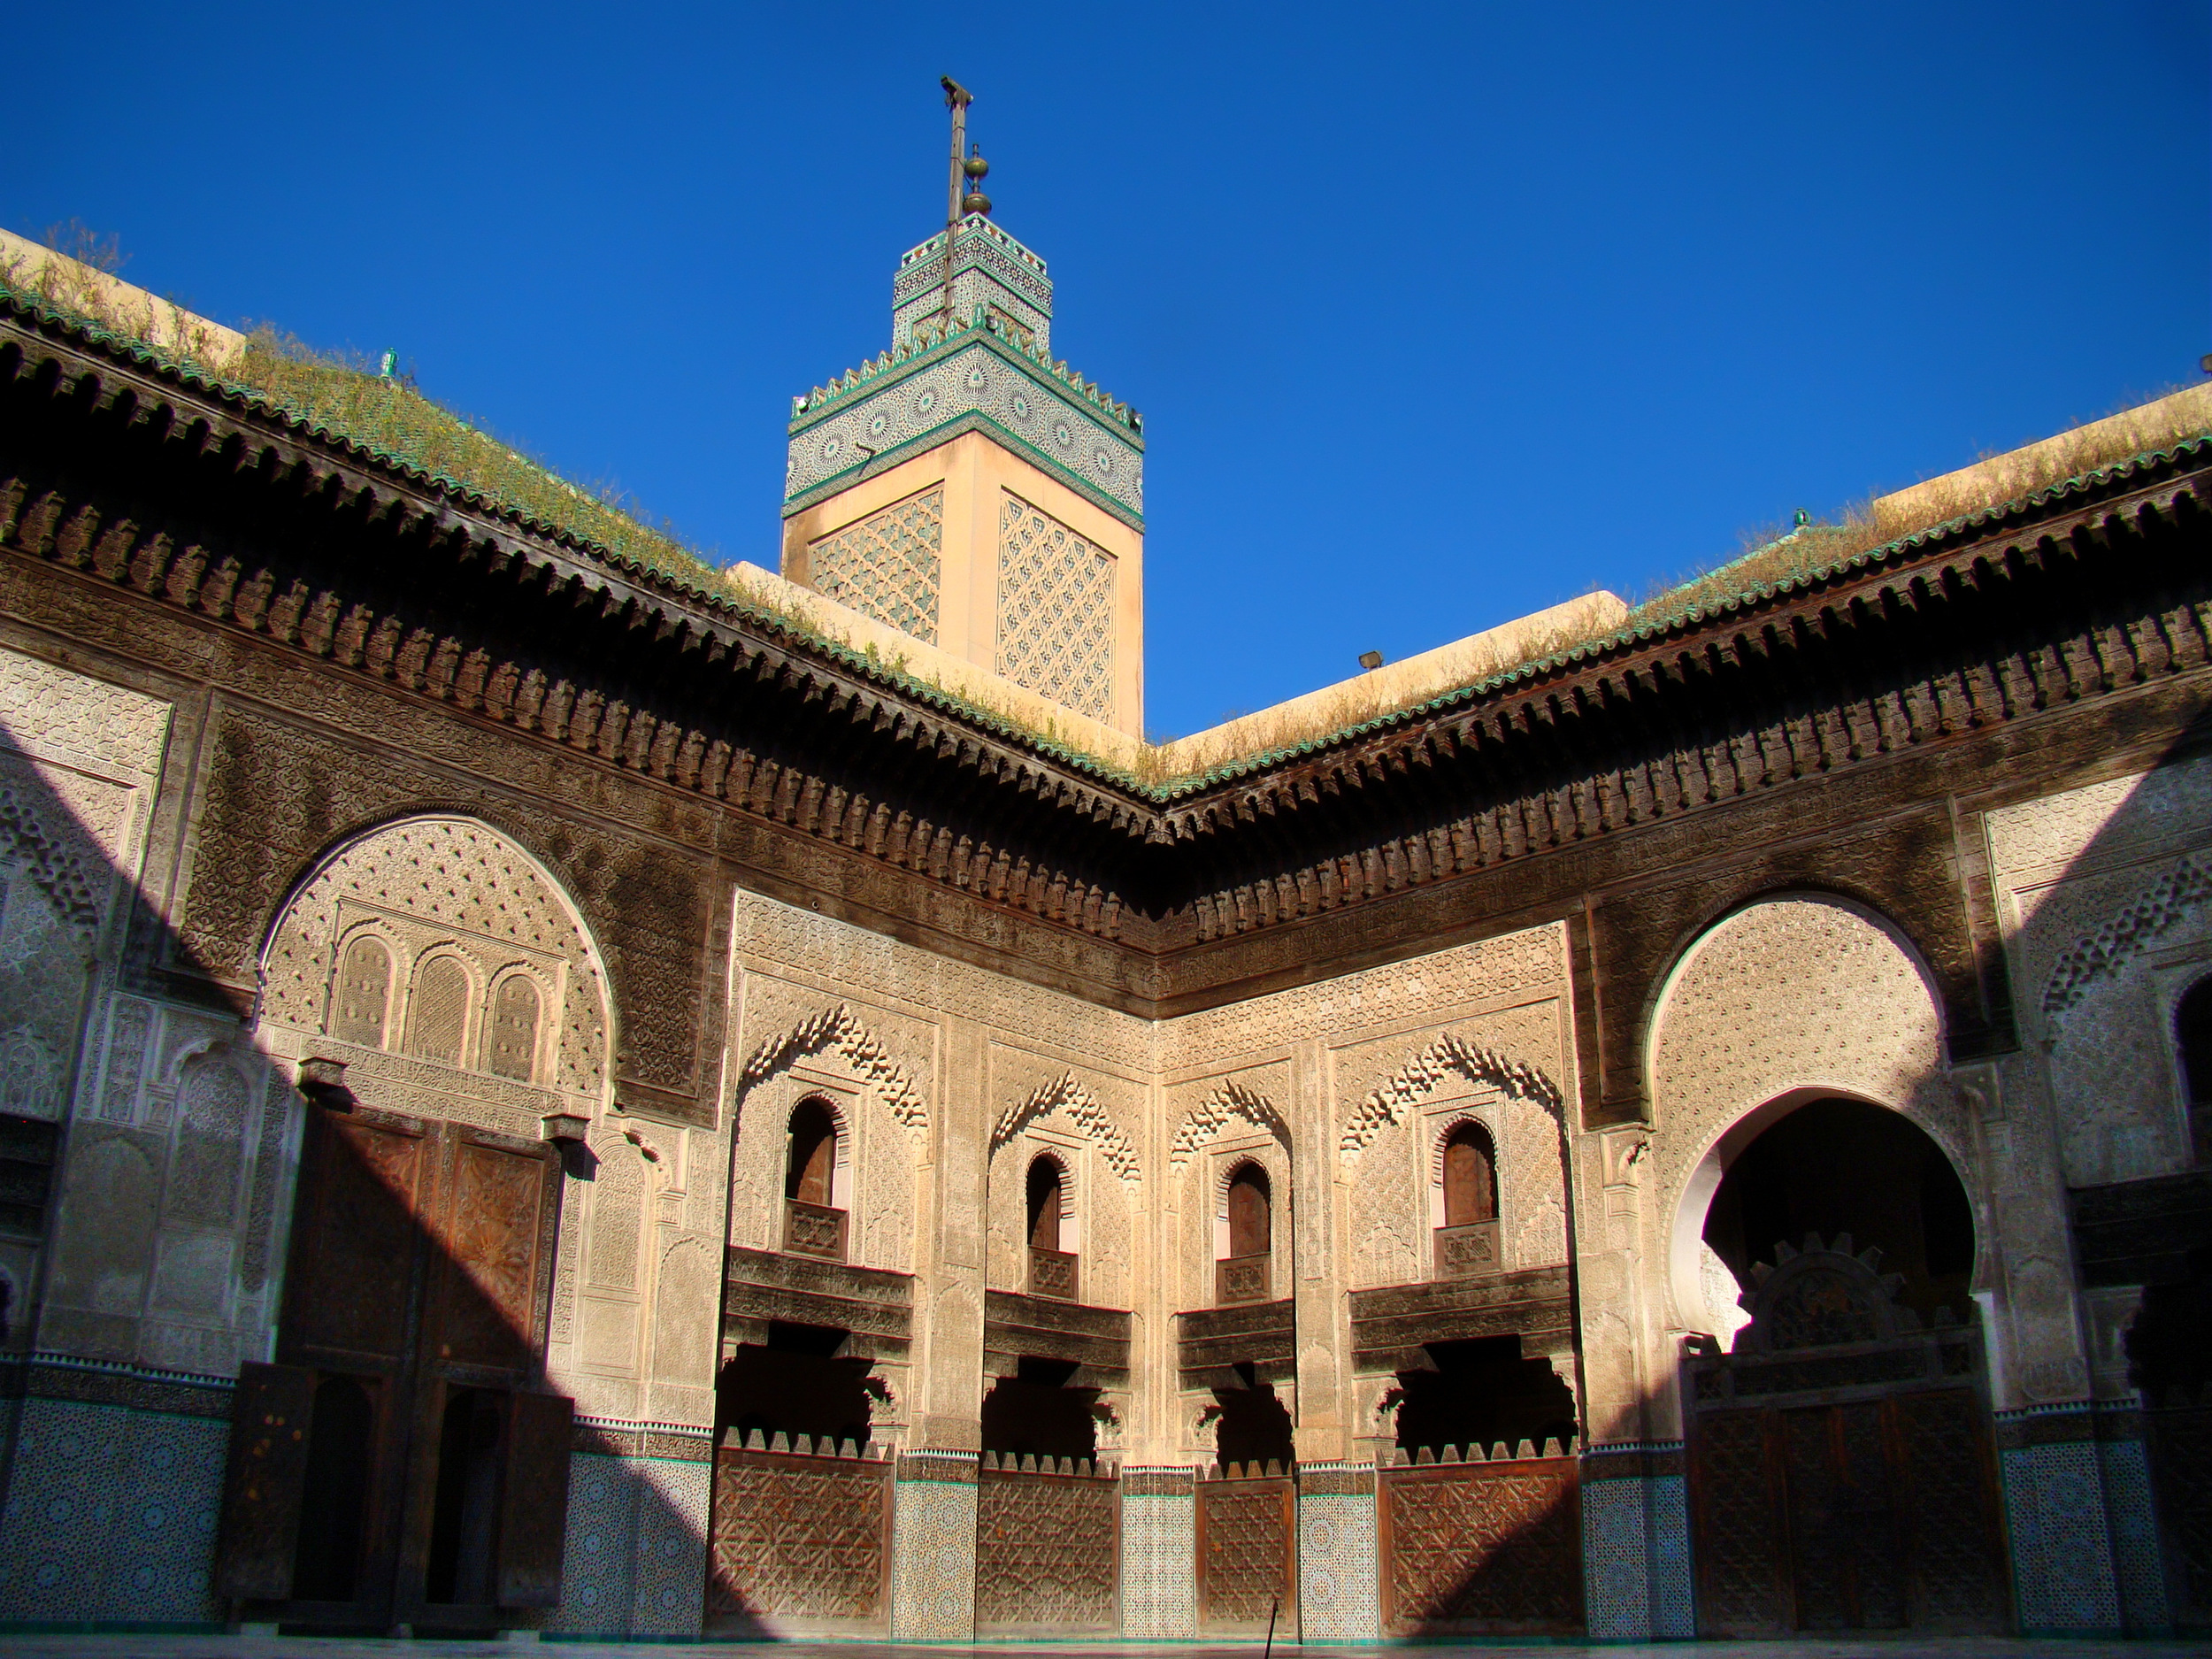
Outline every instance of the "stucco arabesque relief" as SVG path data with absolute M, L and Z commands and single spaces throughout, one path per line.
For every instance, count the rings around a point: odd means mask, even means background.
M 1693 947 L 1663 992 L 1648 1059 L 1655 1125 L 1652 1187 L 1659 1199 L 1650 1279 L 1667 1322 L 1676 1329 L 1712 1331 L 1723 1324 L 1707 1306 L 1700 1237 L 1703 1203 L 1684 1202 L 1693 1179 L 1713 1179 L 1712 1152 L 1724 1130 L 1767 1103 L 1791 1093 L 1836 1093 L 1868 1100 L 1906 1113 L 1944 1149 L 1962 1178 L 1981 1245 L 1973 1285 L 1993 1294 L 2000 1325 L 1989 1334 L 2008 1349 L 2000 1371 L 2024 1400 L 2078 1398 L 2087 1387 L 2073 1305 L 2070 1248 L 2056 1172 L 2039 1132 L 2001 1121 L 1980 1088 L 1959 1084 L 1947 1066 L 1939 1002 L 1926 972 L 1889 926 L 1851 904 L 1824 895 L 1762 900 L 1723 919 Z
M 1461 1017 L 1407 1055 L 1408 1037 L 1380 1040 L 1340 1056 L 1340 1078 L 1361 1090 L 1344 1102 L 1338 1118 L 1337 1150 L 1348 1191 L 1351 1286 L 1363 1289 L 1431 1277 L 1429 1235 L 1440 1218 L 1432 1196 L 1439 1178 L 1441 1139 L 1462 1121 L 1479 1122 L 1489 1134 L 1494 1150 L 1503 1267 L 1509 1271 L 1563 1263 L 1568 1259 L 1568 1190 L 1571 1126 L 1566 1096 L 1555 1077 L 1563 1070 L 1557 1002 L 1549 1001 Z M 1378 1079 L 1372 1069 L 1385 1056 L 1397 1062 Z
M 2108 780 L 1993 811 L 1985 820 L 1992 864 L 2024 1024 L 2032 1041 L 2006 1067 L 2012 1094 L 2047 1101 L 2068 1183 L 2085 1185 L 2165 1173 L 2186 1166 L 2191 1156 L 2186 1110 L 2170 1028 L 2174 1002 L 2212 963 L 2212 762 L 2199 759 Z
M 749 1046 L 744 1063 L 734 1069 L 728 1207 L 731 1241 L 757 1248 L 780 1248 L 784 1149 L 788 1115 L 802 1098 L 818 1095 L 828 1104 L 840 1126 L 837 1200 L 851 1217 L 850 1258 L 859 1266 L 912 1271 L 919 1172 L 929 1160 L 934 1027 L 850 997 L 841 999 L 760 972 L 744 974 L 740 1036 Z

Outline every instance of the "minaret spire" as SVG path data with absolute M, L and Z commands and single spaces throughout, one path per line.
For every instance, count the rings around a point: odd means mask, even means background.
M 954 248 L 962 211 L 967 107 L 972 103 L 972 95 L 949 76 L 940 76 L 950 117 L 951 136 L 949 179 L 949 199 L 942 292 L 943 326 L 949 330 L 953 321 Z

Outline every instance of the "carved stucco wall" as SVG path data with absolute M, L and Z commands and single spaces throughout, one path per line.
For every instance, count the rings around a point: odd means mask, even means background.
M 1491 1087 L 1511 1221 L 1508 1244 L 1520 1265 L 1564 1260 L 1567 1206 L 1556 1110 L 1575 1111 L 1564 931 L 1551 924 L 1161 1023 L 1158 1034 L 1163 1132 L 1171 1167 L 1161 1233 L 1185 1266 L 1174 1279 L 1184 1308 L 1209 1306 L 1218 1181 L 1248 1149 L 1268 1162 L 1277 1196 L 1276 1294 L 1297 1295 L 1299 1368 L 1293 1404 L 1302 1457 L 1340 1457 L 1373 1428 L 1371 1409 L 1351 1388 L 1346 1288 L 1428 1278 L 1429 1196 L 1412 1148 L 1421 1135 L 1415 1121 Z M 1194 1395 L 1171 1409 L 1183 1431 L 1175 1455 L 1205 1449 L 1194 1426 L 1208 1401 Z M 1480 1083 L 1453 1057 L 1482 1055 Z
M 1007 1282 L 1020 1220 L 1007 1224 L 1009 1181 L 1018 1212 L 1021 1175 L 1001 1176 L 1015 1149 L 993 1159 L 994 1132 L 1009 1112 L 1041 1094 L 1053 1097 L 1010 1137 L 1028 1145 L 1052 1141 L 1074 1158 L 1085 1300 L 1128 1307 L 1148 1276 L 1148 1248 L 1128 1188 L 1141 1188 L 1151 1045 L 1144 1022 L 957 963 L 753 894 L 733 897 L 731 1045 L 726 1094 L 738 1117 L 729 1218 L 734 1241 L 766 1240 L 780 1217 L 782 1147 L 788 1110 L 802 1091 L 778 1066 L 848 1089 L 856 1121 L 850 1180 L 856 1261 L 915 1274 L 912 1372 L 892 1381 L 910 1444 L 956 1447 L 973 1440 L 981 1393 L 983 1302 L 987 1284 Z M 1139 1346 L 1148 1339 L 1144 1308 L 1133 1308 Z
M 744 975 L 740 1035 L 744 1047 L 730 1189 L 730 1242 L 758 1249 L 780 1249 L 789 1115 L 802 1099 L 822 1098 L 830 1105 L 840 1126 L 835 1201 L 849 1212 L 849 1260 L 859 1266 L 912 1272 L 918 1191 L 930 1161 L 928 1093 L 933 1087 L 935 1033 L 930 1025 L 851 997 L 828 1003 L 822 994 L 759 972 Z
M 2140 1178 L 2186 1168 L 2193 1155 L 2170 1026 L 2173 1004 L 2190 984 L 2212 966 L 2212 764 L 2200 760 L 2108 781 L 1993 812 L 1987 818 L 1988 843 L 2020 1018 L 2034 1051 L 2024 1057 L 2050 1101 L 2065 1179 L 2077 1186 Z
M 1848 903 L 1825 895 L 1793 895 L 1756 902 L 1721 920 L 1687 951 L 1663 993 L 1647 1056 L 1655 1125 L 1647 1150 L 1626 1138 L 1609 1158 L 1606 1179 L 1648 1193 L 1643 1387 L 1654 1397 L 1671 1399 L 1673 1355 L 1666 1330 L 1717 1331 L 1735 1322 L 1709 1306 L 1709 1265 L 1699 1246 L 1705 1206 L 1728 1148 L 1716 1150 L 1724 1133 L 1781 1096 L 1840 1093 L 1901 1110 L 1939 1144 L 1960 1173 L 1972 1210 L 1979 1248 L 1972 1286 L 1990 1315 L 1991 1368 L 2000 1404 L 2071 1398 L 2086 1387 L 2071 1275 L 2062 1187 L 2042 1116 L 2010 1114 L 1998 1067 L 1948 1068 L 1939 1005 L 1924 968 L 1891 926 Z
M 1033 1159 L 1042 1154 L 1052 1156 L 1064 1170 L 1063 1249 L 1078 1255 L 1079 1301 L 1087 1305 L 1128 1310 L 1132 1306 L 1131 1254 L 1144 1191 L 1140 1167 L 1143 1091 L 1122 1079 L 1078 1068 L 1056 1068 L 1037 1057 L 993 1045 L 993 1101 L 1002 1103 L 992 1128 L 987 1195 L 987 1286 L 994 1290 L 1025 1291 L 1027 1274 L 1026 1179 Z
M 2161 1175 L 2190 1166 L 2185 1099 L 2170 1025 L 2176 1002 L 2212 964 L 2212 764 L 2198 758 L 1999 809 L 1985 819 L 1990 868 L 2024 1041 L 2019 1052 L 1974 1073 L 1972 1098 L 1983 1118 L 1990 1152 L 2014 1187 L 2085 1185 Z M 2119 1288 L 2074 1300 L 2080 1358 L 2055 1340 L 2023 1363 L 2019 1394 L 2027 1401 L 2129 1394 L 2124 1336 L 2138 1295 Z M 2005 1263 L 2008 1277 L 2035 1273 L 2054 1328 L 2074 1278 L 2061 1216 L 2030 1262 Z
M 286 1153 L 282 1100 L 272 1102 L 265 1065 L 238 1038 L 236 1022 L 149 996 L 120 994 L 119 955 L 140 884 L 173 710 L 164 698 L 0 649 L 0 1110 L 71 1123 L 50 1236 L 53 1261 L 35 1340 L 47 1349 L 202 1372 L 225 1372 L 264 1340 L 281 1230 L 276 1193 Z M 37 1252 L 29 1245 L 0 1245 L 0 1270 L 15 1281 L 14 1342 L 32 1340 L 31 1321 L 22 1317 Z

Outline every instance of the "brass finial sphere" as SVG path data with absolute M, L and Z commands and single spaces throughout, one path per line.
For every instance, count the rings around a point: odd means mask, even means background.
M 971 191 L 963 200 L 963 213 L 988 215 L 993 209 L 990 198 L 979 191 Z
M 963 170 L 970 180 L 980 180 L 989 173 L 989 164 L 979 152 L 972 155 L 963 163 Z

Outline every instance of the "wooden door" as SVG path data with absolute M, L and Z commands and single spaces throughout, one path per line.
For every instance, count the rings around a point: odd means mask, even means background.
M 1986 1633 L 2007 1628 L 2008 1597 L 1984 1408 L 1972 1390 L 1920 1391 L 1846 1402 L 1706 1411 L 1697 1416 L 1691 1470 L 1700 1635 L 1734 1638 L 1782 1635 L 1801 1630 L 1898 1630 Z
M 550 1285 L 559 1169 L 550 1147 L 358 1107 L 310 1115 L 276 1366 L 249 1367 L 239 1393 L 216 1586 L 219 1594 L 294 1624 L 371 1630 L 402 1624 L 488 1629 L 503 1609 L 557 1601 L 565 1507 L 570 1402 L 538 1393 Z

